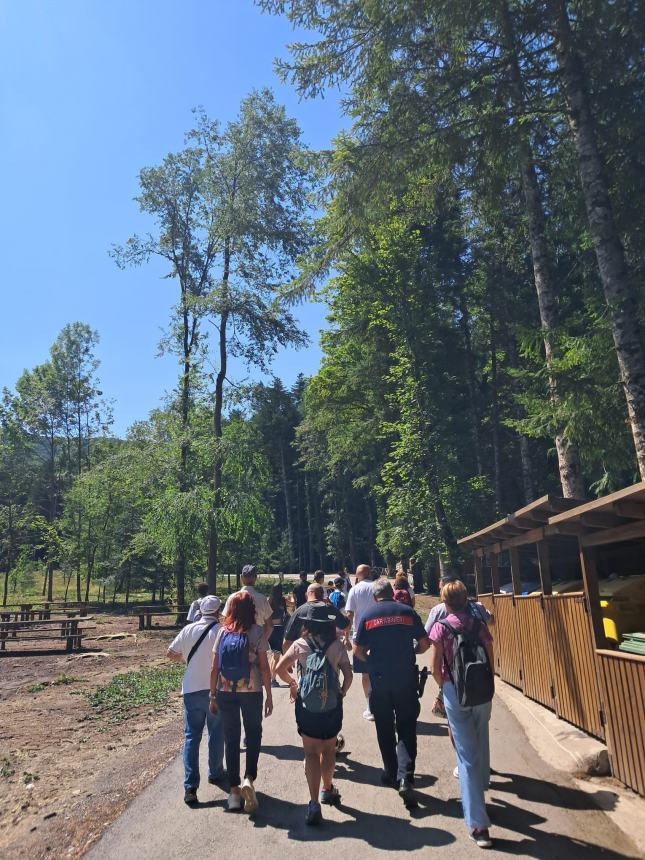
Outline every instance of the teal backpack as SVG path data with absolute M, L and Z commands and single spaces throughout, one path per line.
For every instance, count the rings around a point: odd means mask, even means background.
M 337 674 L 326 656 L 326 652 L 331 642 L 321 649 L 311 640 L 306 640 L 312 650 L 308 656 L 301 676 L 299 691 L 300 699 L 304 708 L 312 713 L 325 713 L 333 710 L 338 706 L 339 696 L 339 686 Z

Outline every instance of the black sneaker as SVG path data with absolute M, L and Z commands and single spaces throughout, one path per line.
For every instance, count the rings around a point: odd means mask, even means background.
M 407 808 L 413 808 L 417 805 L 414 796 L 414 789 L 411 780 L 408 778 L 403 778 L 398 785 L 398 792 L 404 803 Z
M 193 805 L 197 804 L 198 800 L 197 795 L 197 790 L 194 788 L 186 788 L 184 796 L 184 803 L 188 805 Z
M 398 782 L 396 776 L 388 774 L 386 771 L 381 771 L 380 777 L 380 781 L 383 786 L 393 788 L 398 788 Z
M 475 829 L 470 832 L 470 839 L 476 843 L 478 847 L 485 849 L 492 847 L 493 843 L 490 837 L 488 828 L 484 829 Z
M 321 808 L 320 804 L 311 800 L 308 804 L 305 820 L 306 825 L 312 826 L 321 824 L 323 820 Z
M 340 803 L 341 797 L 339 790 L 333 785 L 328 789 L 322 789 L 320 793 L 320 804 L 337 805 Z

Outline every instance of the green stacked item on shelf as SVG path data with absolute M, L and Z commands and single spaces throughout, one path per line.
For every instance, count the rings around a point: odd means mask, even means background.
M 623 640 L 619 646 L 619 650 L 628 653 L 639 655 L 645 657 L 645 633 L 625 633 L 622 638 Z

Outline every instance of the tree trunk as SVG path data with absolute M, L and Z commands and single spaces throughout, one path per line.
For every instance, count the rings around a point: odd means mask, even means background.
M 543 336 L 546 362 L 549 373 L 549 395 L 556 409 L 559 401 L 558 380 L 551 370 L 555 354 L 553 335 L 557 325 L 556 296 L 552 281 L 550 263 L 546 239 L 544 209 L 531 146 L 527 130 L 519 131 L 520 157 L 520 173 L 527 214 L 529 238 L 532 257 L 534 277 Z M 507 0 L 502 0 L 499 4 L 500 18 L 511 88 L 511 95 L 516 116 L 523 117 L 526 112 L 526 101 L 516 47 L 514 29 Z M 560 479 L 564 497 L 585 498 L 585 490 L 577 450 L 564 435 L 563 429 L 561 425 L 556 427 L 554 439 L 558 460 Z
M 493 453 L 493 483 L 495 499 L 495 511 L 498 516 L 502 510 L 500 454 L 499 415 L 498 392 L 497 353 L 496 337 L 492 306 L 489 315 L 491 370 L 491 430 Z
M 47 571 L 48 569 L 47 580 L 47 599 L 50 603 L 53 599 L 53 581 L 54 563 L 49 561 Z
M 311 489 L 311 482 L 309 473 L 305 472 L 305 478 L 304 476 L 305 486 L 306 515 L 308 542 L 308 561 L 305 570 L 311 570 L 314 566 L 314 526 L 312 512 Z
M 629 278 L 625 254 L 614 219 L 606 170 L 598 145 L 586 73 L 572 34 L 566 0 L 552 0 L 551 5 L 555 30 L 555 50 L 570 125 L 578 158 L 579 172 L 587 215 L 610 321 L 641 479 L 645 480 L 645 359 L 637 306 Z
M 8 597 L 8 587 L 10 574 L 13 563 L 13 546 L 14 542 L 13 521 L 13 507 L 11 503 L 8 506 L 8 523 L 7 546 L 7 565 L 4 579 L 3 594 L 3 606 L 6 606 Z
M 218 566 L 218 517 L 221 504 L 222 468 L 221 440 L 222 434 L 223 388 L 227 370 L 227 328 L 229 313 L 227 306 L 228 298 L 228 284 L 230 273 L 231 254 L 230 249 L 230 240 L 228 237 L 225 241 L 224 252 L 222 302 L 223 309 L 220 316 L 219 335 L 219 368 L 216 378 L 214 412 L 213 421 L 215 441 L 215 455 L 213 473 L 213 506 L 209 514 L 209 539 L 207 581 L 209 588 L 209 593 L 214 594 L 216 589 Z
M 461 295 L 459 307 L 460 315 L 460 324 L 464 341 L 465 371 L 470 411 L 470 424 L 477 475 L 483 475 L 480 433 L 480 411 L 478 407 L 477 389 L 475 371 L 475 365 L 472 348 L 472 343 L 470 327 L 470 315 L 463 295 Z
M 289 571 L 292 572 L 292 561 L 294 554 L 294 538 L 291 500 L 289 486 L 287 478 L 286 464 L 283 441 L 280 442 L 280 454 L 281 476 L 286 518 L 290 560 L 289 561 Z
M 126 582 L 125 603 L 127 609 L 129 602 L 131 580 L 131 576 L 132 564 L 129 560 L 128 564 L 126 578 Z
M 533 475 L 528 438 L 520 433 L 518 437 L 524 500 L 525 504 L 531 503 L 535 498 Z M 506 349 L 509 359 L 509 367 L 514 368 L 519 368 L 519 360 L 515 338 L 506 329 Z M 522 413 L 517 398 L 520 393 L 520 386 L 517 378 L 511 375 L 510 382 L 511 390 L 515 399 L 513 405 L 513 414 L 516 420 L 521 419 Z

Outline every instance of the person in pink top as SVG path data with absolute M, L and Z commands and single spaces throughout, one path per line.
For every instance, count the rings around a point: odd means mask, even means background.
M 467 707 L 460 704 L 454 684 L 451 670 L 454 650 L 454 636 L 448 627 L 440 622 L 435 624 L 430 633 L 432 644 L 431 664 L 433 676 L 442 691 L 449 724 L 458 758 L 458 767 L 464 817 L 470 833 L 470 837 L 480 848 L 489 848 L 492 844 L 489 833 L 490 824 L 485 803 L 485 792 L 488 788 L 490 776 L 489 729 L 491 702 Z M 468 607 L 466 586 L 461 581 L 455 580 L 444 585 L 441 591 L 441 600 L 445 603 L 448 614 L 445 621 L 453 630 L 471 632 L 477 624 L 479 632 L 479 640 L 486 650 L 490 666 L 494 666 L 492 637 L 487 627 Z

